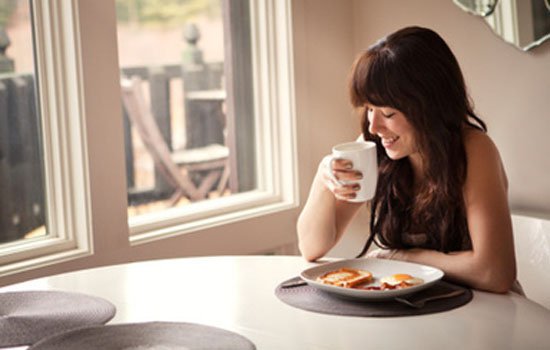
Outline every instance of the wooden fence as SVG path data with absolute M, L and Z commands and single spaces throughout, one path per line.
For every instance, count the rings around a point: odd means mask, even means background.
M 40 136 L 40 122 L 35 100 L 34 76 L 30 75 L 2 74 L 0 78 L 0 243 L 16 240 L 23 237 L 30 231 L 45 224 L 45 215 L 42 155 Z M 186 92 L 199 90 L 220 89 L 223 72 L 223 64 L 193 64 L 183 67 L 179 65 L 168 65 L 154 68 L 142 67 L 123 68 L 121 74 L 126 77 L 137 76 L 148 82 L 151 109 L 168 146 L 172 146 L 172 132 L 171 90 L 172 82 L 178 81 Z M 198 101 L 184 99 L 182 105 L 186 118 L 186 147 L 190 148 L 202 146 L 206 143 L 224 143 L 223 120 L 220 116 L 220 99 L 206 99 Z M 129 206 L 168 198 L 173 193 L 173 189 L 155 168 L 155 179 L 152 188 L 135 188 L 135 175 L 133 139 L 130 122 L 124 110 L 124 125 L 128 195 Z
M 171 150 L 173 146 L 172 137 L 172 112 L 170 108 L 172 104 L 172 87 L 174 81 L 179 82 L 187 95 L 190 91 L 220 89 L 223 72 L 223 66 L 219 64 L 201 64 L 184 66 L 176 65 L 170 65 L 151 68 L 143 67 L 123 68 L 122 75 L 126 77 L 138 76 L 149 84 L 149 97 L 152 113 L 167 144 Z M 223 123 L 224 118 L 219 115 L 221 112 L 220 101 L 216 99 L 203 99 L 196 101 L 185 97 L 181 104 L 185 114 L 185 130 L 186 148 L 200 147 L 212 143 L 224 144 Z M 173 192 L 173 187 L 169 185 L 159 171 L 155 169 L 155 178 L 153 187 L 146 189 L 135 187 L 135 173 L 133 147 L 133 137 L 129 120 L 124 110 L 124 124 L 128 191 L 128 201 L 130 205 L 134 205 L 168 198 Z

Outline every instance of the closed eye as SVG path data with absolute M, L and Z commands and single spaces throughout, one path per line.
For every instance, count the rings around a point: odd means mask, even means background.
M 391 112 L 393 113 L 386 114 L 382 113 L 382 115 L 386 118 L 391 118 L 394 114 L 395 116 L 395 112 Z

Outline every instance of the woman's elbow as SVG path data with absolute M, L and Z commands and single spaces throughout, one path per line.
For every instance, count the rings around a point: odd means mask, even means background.
M 317 252 L 316 252 L 310 247 L 303 243 L 303 242 L 299 241 L 298 246 L 298 248 L 302 257 L 309 262 L 313 262 L 323 256 Z
M 517 275 L 515 268 L 511 271 L 488 271 L 483 281 L 483 285 L 480 289 L 491 292 L 496 293 L 504 294 L 511 290 L 516 280 Z
M 308 262 L 314 262 L 318 259 L 320 258 L 320 257 L 313 255 L 308 255 L 302 254 L 302 257 Z
M 481 288 L 484 290 L 492 293 L 503 294 L 507 293 L 512 287 L 513 283 L 509 283 L 505 282 L 507 283 L 493 283 L 487 286 L 487 288 Z

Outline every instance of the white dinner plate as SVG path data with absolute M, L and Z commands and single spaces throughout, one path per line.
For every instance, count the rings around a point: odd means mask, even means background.
M 324 291 L 342 296 L 375 301 L 402 296 L 420 291 L 434 284 L 444 276 L 444 272 L 434 267 L 413 263 L 392 260 L 371 258 L 354 259 L 340 260 L 309 268 L 301 272 L 301 277 L 310 285 Z M 328 272 L 340 269 L 341 268 L 351 268 L 367 270 L 373 274 L 373 282 L 367 285 L 372 286 L 380 285 L 380 279 L 384 277 L 400 273 L 423 279 L 424 283 L 406 288 L 390 290 L 370 290 L 347 288 L 325 284 L 320 282 L 316 281 L 318 277 Z

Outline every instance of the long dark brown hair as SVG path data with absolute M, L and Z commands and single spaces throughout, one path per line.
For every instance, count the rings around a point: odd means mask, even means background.
M 462 192 L 467 170 L 467 161 L 463 138 L 465 128 L 476 128 L 485 132 L 487 128 L 484 122 L 474 114 L 473 107 L 466 90 L 463 76 L 456 58 L 444 40 L 432 30 L 419 27 L 407 27 L 381 39 L 358 57 L 353 65 L 350 81 L 350 94 L 352 103 L 362 114 L 362 126 L 364 138 L 377 144 L 379 167 L 379 177 L 376 193 L 371 203 L 370 236 L 360 256 L 364 255 L 373 241 L 380 247 L 398 249 L 412 247 L 402 240 L 402 234 L 410 232 L 413 228 L 421 227 L 428 237 L 421 247 L 446 252 L 471 248 Z M 395 108 L 403 113 L 414 129 L 417 148 L 423 160 L 424 178 L 418 188 L 414 189 L 413 170 L 407 158 L 392 160 L 386 154 L 378 136 L 369 134 L 366 104 Z

